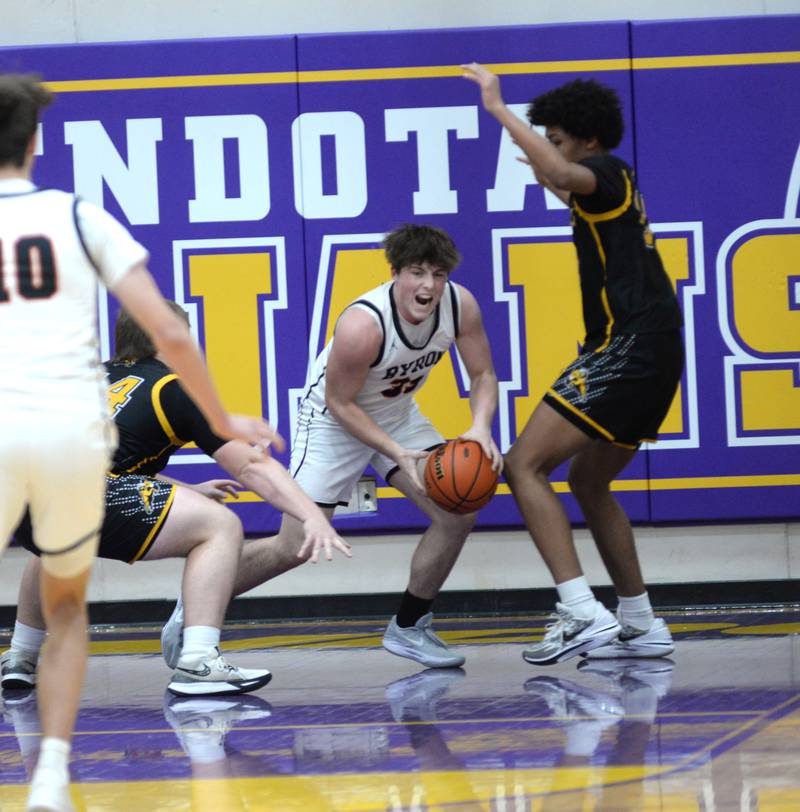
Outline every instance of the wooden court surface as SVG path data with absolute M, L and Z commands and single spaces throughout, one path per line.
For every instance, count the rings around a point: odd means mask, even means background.
M 158 652 L 158 628 L 93 629 L 92 655 L 73 746 L 73 797 L 77 809 L 108 812 L 144 810 L 355 812 L 548 812 L 798 812 L 800 808 L 800 609 L 664 612 L 677 642 L 670 660 L 571 661 L 550 667 L 530 667 L 520 656 L 523 644 L 542 637 L 547 617 L 440 618 L 436 630 L 468 658 L 463 670 L 425 670 L 380 649 L 383 621 L 277 622 L 226 627 L 225 652 L 235 664 L 270 668 L 273 682 L 256 693 L 239 698 L 177 698 L 164 692 L 170 675 Z M 39 735 L 35 694 L 6 692 L 0 722 L 0 810 L 23 811 L 28 777 L 35 761 Z

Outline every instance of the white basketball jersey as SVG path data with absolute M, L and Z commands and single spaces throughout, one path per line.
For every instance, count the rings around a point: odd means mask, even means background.
M 90 408 L 105 407 L 101 398 L 103 373 L 99 364 L 97 328 L 97 277 L 110 289 L 136 264 L 147 259 L 147 253 L 114 218 L 100 208 L 59 190 L 39 190 L 27 181 L 15 179 L 0 182 L 0 382 L 0 410 L 51 410 L 88 400 Z
M 448 281 L 441 299 L 434 312 L 420 325 L 411 325 L 400 317 L 393 295 L 393 282 L 388 282 L 364 294 L 347 307 L 360 307 L 373 316 L 382 330 L 383 340 L 378 356 L 371 366 L 363 386 L 354 402 L 377 421 L 382 415 L 398 413 L 410 407 L 414 394 L 426 381 L 433 367 L 448 350 L 458 335 L 460 304 L 458 288 Z M 308 377 L 303 405 L 322 415 L 327 413 L 325 402 L 325 372 L 333 338 L 317 357 Z

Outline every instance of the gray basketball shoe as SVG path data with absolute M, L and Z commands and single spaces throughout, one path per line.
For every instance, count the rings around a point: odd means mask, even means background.
M 4 690 L 22 690 L 34 688 L 36 684 L 37 656 L 33 654 L 30 658 L 22 654 L 9 649 L 0 656 L 0 681 Z
M 547 625 L 543 641 L 523 650 L 522 655 L 527 662 L 537 665 L 549 665 L 569 659 L 604 645 L 614 639 L 620 631 L 620 626 L 615 617 L 600 603 L 596 601 L 594 617 L 589 619 L 577 618 L 568 607 L 560 603 L 556 604 L 555 622 Z
M 176 605 L 170 617 L 161 632 L 161 647 L 162 655 L 168 667 L 174 669 L 180 657 L 183 644 L 184 609 L 181 595 L 179 595 Z
M 454 668 L 464 664 L 465 657 L 450 650 L 446 643 L 436 635 L 432 628 L 433 614 L 429 612 L 417 621 L 413 627 L 403 628 L 398 626 L 396 615 L 392 618 L 385 632 L 382 643 L 384 648 L 390 652 L 399 656 L 411 659 L 429 668 Z
M 436 721 L 436 702 L 446 694 L 453 685 L 465 678 L 466 674 L 462 668 L 452 668 L 450 669 L 432 669 L 423 671 L 395 681 L 386 686 L 385 695 L 395 721 L 400 723 L 410 721 Z
M 609 643 L 587 652 L 585 656 L 590 659 L 619 659 L 668 657 L 674 650 L 674 643 L 668 627 L 664 620 L 656 617 L 649 630 L 640 630 L 626 624 L 622 626 L 615 640 Z
M 271 680 L 271 673 L 265 669 L 244 669 L 230 665 L 223 657 L 218 648 L 213 647 L 205 656 L 192 660 L 186 657 L 180 657 L 167 689 L 174 694 L 186 696 L 199 695 L 231 695 L 247 693 L 261 688 Z

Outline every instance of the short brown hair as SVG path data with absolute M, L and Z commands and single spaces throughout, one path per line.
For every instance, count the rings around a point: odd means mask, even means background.
M 392 269 L 396 271 L 411 265 L 426 262 L 449 273 L 460 263 L 461 257 L 451 237 L 441 229 L 427 225 L 405 224 L 386 234 L 383 243 L 385 255 Z
M 121 309 L 118 316 L 115 327 L 115 353 L 111 361 L 118 363 L 125 362 L 134 362 L 155 356 L 156 349 L 148 335 L 125 309 Z M 177 303 L 170 300 L 166 300 L 169 307 L 189 324 L 189 317 L 186 311 Z
M 51 103 L 53 96 L 40 82 L 38 76 L 15 74 L 0 75 L 0 166 L 12 165 L 18 167 L 24 166 L 27 148 L 36 131 L 39 119 L 39 112 Z

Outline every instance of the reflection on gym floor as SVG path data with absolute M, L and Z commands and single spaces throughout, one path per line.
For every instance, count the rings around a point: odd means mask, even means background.
M 546 617 L 439 618 L 436 629 L 468 657 L 464 669 L 424 670 L 379 648 L 383 624 L 375 620 L 254 624 L 227 628 L 225 648 L 237 650 L 237 665 L 270 667 L 274 680 L 258 693 L 239 697 L 176 697 L 164 692 L 169 674 L 159 655 L 157 629 L 97 629 L 93 635 L 93 654 L 73 748 L 74 801 L 78 810 L 189 810 L 222 812 L 252 810 L 442 812 L 625 812 L 796 812 L 800 806 L 800 610 L 750 611 L 665 614 L 678 646 L 670 659 L 613 661 L 575 660 L 549 667 L 531 667 L 520 658 L 521 646 L 542 635 Z M 25 785 L 34 764 L 39 734 L 34 693 L 5 692 L 0 725 L 0 810 L 24 810 Z

